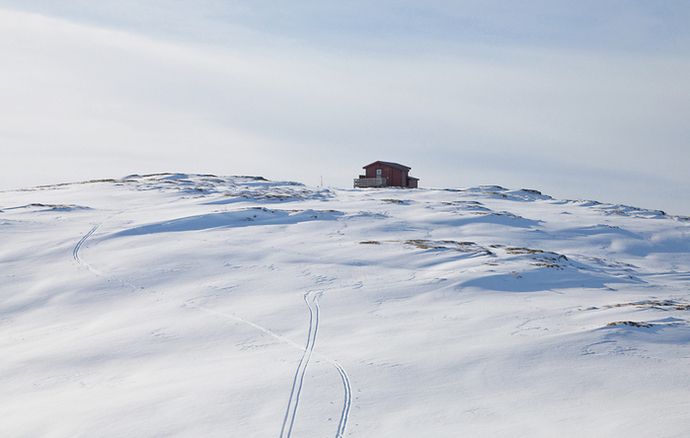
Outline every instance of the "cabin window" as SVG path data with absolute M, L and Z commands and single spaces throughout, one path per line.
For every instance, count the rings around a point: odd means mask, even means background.
M 376 169 L 376 177 L 379 178 L 382 176 L 382 169 Z

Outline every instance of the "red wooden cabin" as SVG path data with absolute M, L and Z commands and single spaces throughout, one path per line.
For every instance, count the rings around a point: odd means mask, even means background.
M 417 188 L 419 179 L 409 176 L 410 167 L 391 162 L 377 161 L 363 167 L 365 170 L 365 174 L 354 180 L 354 187 L 394 187 Z

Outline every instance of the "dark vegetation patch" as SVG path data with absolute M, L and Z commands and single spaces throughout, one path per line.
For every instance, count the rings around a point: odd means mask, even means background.
M 266 194 L 255 195 L 251 198 L 258 199 L 278 201 L 284 201 L 301 197 L 294 194 L 275 193 L 264 193 Z
M 465 253 L 472 253 L 482 255 L 487 255 L 494 256 L 494 254 L 489 250 L 473 242 L 460 242 L 452 240 L 438 240 L 416 239 L 410 239 L 412 240 L 400 241 L 398 240 L 382 241 L 371 240 L 367 241 L 360 241 L 359 244 L 366 245 L 380 245 L 384 243 L 401 243 L 412 246 L 419 249 L 426 250 L 450 250 Z
M 76 185 L 80 185 L 100 183 L 118 183 L 122 181 L 111 179 L 94 179 L 96 180 L 91 180 L 79 182 L 73 182 L 44 185 L 18 190 L 21 191 L 31 191 L 43 189 L 56 188 L 69 186 Z
M 648 300 L 639 302 L 623 303 L 605 306 L 608 308 L 625 307 L 631 306 L 639 308 L 651 308 L 661 310 L 690 310 L 690 304 L 680 303 L 675 301 L 669 300 L 662 300 L 658 301 L 654 300 Z
M 531 264 L 534 266 L 551 268 L 558 269 L 562 269 L 566 266 L 565 265 L 555 264 L 557 263 L 543 262 L 536 262 Z
M 407 245 L 411 245 L 417 248 L 426 250 L 431 249 L 448 249 L 460 252 L 470 252 L 478 254 L 494 255 L 491 251 L 472 242 L 461 242 L 450 240 L 436 240 L 414 239 L 403 242 Z
M 508 247 L 504 250 L 510 254 L 520 255 L 535 254 L 543 254 L 546 252 L 545 251 L 537 249 L 531 249 L 523 247 Z
M 521 219 L 528 220 L 523 217 L 506 211 L 502 212 L 488 212 L 480 211 L 482 212 L 477 212 L 473 213 L 476 215 L 483 216 L 505 217 L 508 217 L 514 219 Z
M 84 210 L 89 210 L 92 208 L 73 204 L 54 204 L 34 203 L 23 205 L 24 206 L 6 208 L 6 210 L 11 210 L 25 208 L 37 208 L 50 210 L 61 211 Z
M 649 218 L 664 218 L 668 217 L 664 211 L 660 210 L 649 210 L 637 207 L 622 205 L 607 205 L 596 210 L 608 215 L 619 215 Z
M 654 324 L 641 322 L 629 321 L 615 321 L 617 322 L 612 322 L 605 325 L 608 327 L 623 325 L 635 327 L 640 328 L 650 328 L 654 326 Z
M 261 176 L 252 176 L 239 175 L 235 176 L 231 176 L 231 178 L 238 178 L 251 180 L 258 181 L 268 181 L 267 179 Z
M 566 265 L 562 262 L 567 262 L 568 258 L 564 255 L 548 251 L 544 251 L 539 249 L 533 249 L 521 247 L 507 247 L 503 249 L 509 254 L 516 255 L 528 255 L 534 262 L 530 264 L 539 267 L 544 267 L 558 269 L 563 269 Z
M 478 206 L 483 205 L 481 202 L 477 201 L 445 201 L 440 204 L 445 205 L 473 205 Z
M 543 196 L 543 195 L 540 191 L 532 189 L 521 189 L 522 192 L 524 192 L 535 195 Z
M 503 198 L 508 198 L 508 195 L 494 191 L 486 191 L 482 193 L 497 196 L 499 196 Z
M 629 267 L 630 268 L 636 268 L 636 266 L 631 264 L 608 259 L 604 259 L 596 257 L 587 256 L 581 255 L 577 255 L 579 257 L 596 262 L 598 264 L 603 265 L 610 268 L 623 268 L 628 271 L 630 271 Z
M 468 211 L 491 212 L 491 210 L 483 205 L 477 201 L 445 201 L 440 204 L 444 206 L 460 207 L 463 211 Z
M 601 211 L 608 215 L 627 215 L 627 213 L 626 212 L 621 210 L 616 209 L 614 210 L 598 210 Z
M 334 213 L 338 213 L 342 214 L 343 213 L 333 209 L 325 210 L 297 209 L 270 209 L 265 207 L 257 206 L 252 207 L 247 207 L 229 211 L 248 211 L 257 210 L 269 213 L 274 213 L 279 212 L 291 214 L 292 213 L 312 212 L 315 215 L 319 214 Z
M 280 188 L 258 188 L 254 190 L 243 190 L 239 192 L 228 192 L 223 194 L 224 197 L 229 198 L 240 198 L 273 202 L 273 201 L 282 202 L 306 199 L 321 198 L 326 198 L 330 196 L 330 193 L 316 192 L 306 189 Z M 217 201 L 218 204 L 227 203 L 226 201 Z

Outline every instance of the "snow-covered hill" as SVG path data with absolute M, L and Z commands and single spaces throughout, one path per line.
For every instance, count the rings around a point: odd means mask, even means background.
M 462 189 L 321 189 L 252 177 L 164 174 L 60 185 L 0 193 L 0 436 L 7 437 L 486 437 L 685 437 L 690 429 L 690 219 L 626 206 L 552 199 L 535 191 L 485 187 Z

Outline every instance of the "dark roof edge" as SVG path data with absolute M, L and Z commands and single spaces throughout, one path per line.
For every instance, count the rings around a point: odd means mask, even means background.
M 411 170 L 411 168 L 397 163 L 382 161 L 376 161 L 372 163 L 362 167 L 365 168 L 365 169 L 374 165 L 379 164 L 389 165 L 389 166 L 398 168 L 404 170 Z

